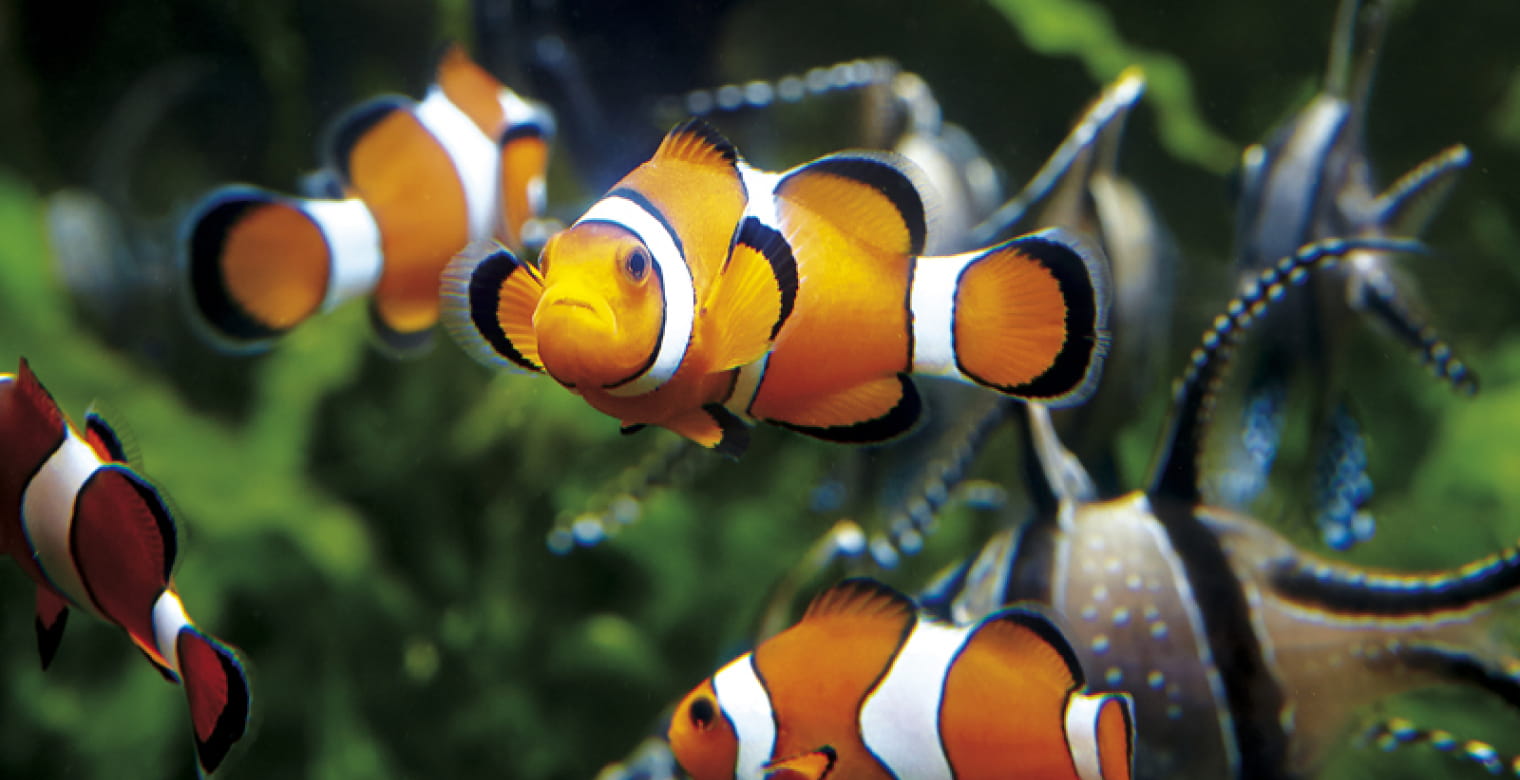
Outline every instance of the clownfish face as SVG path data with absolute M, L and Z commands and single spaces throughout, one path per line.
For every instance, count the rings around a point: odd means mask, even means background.
M 627 229 L 609 222 L 584 222 L 554 236 L 545 246 L 540 260 L 546 286 L 532 317 L 542 363 L 549 374 L 568 386 L 591 388 L 612 386 L 640 374 L 652 360 L 663 327 L 664 299 L 652 254 L 642 241 Z
M 721 711 L 711 677 L 684 698 L 672 715 L 668 737 L 674 756 L 684 770 L 695 780 L 731 780 L 734 776 L 739 744 L 731 724 Z

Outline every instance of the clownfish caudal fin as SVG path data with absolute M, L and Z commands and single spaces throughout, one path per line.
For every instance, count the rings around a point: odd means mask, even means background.
M 251 698 L 245 671 L 235 652 L 226 645 L 189 625 L 180 630 L 176 642 L 181 678 L 190 707 L 192 724 L 200 768 L 205 773 L 213 772 L 221 763 L 229 750 L 248 730 Z
M 750 441 L 750 428 L 744 421 L 719 404 L 708 404 L 699 409 L 668 422 L 661 423 L 662 426 L 700 445 L 711 448 L 728 457 L 737 459 L 746 451 Z M 632 426 L 624 426 L 622 430 L 627 433 Z
M 239 186 L 214 192 L 195 209 L 186 224 L 183 248 L 191 307 L 216 342 L 231 349 L 258 349 L 316 313 L 331 308 L 348 299 L 372 291 L 379 277 L 382 263 L 379 229 L 366 205 L 357 199 L 302 200 Z
M 1133 771 L 1134 721 L 1132 700 L 1128 693 L 1089 694 L 1074 692 L 1067 699 L 1064 724 L 1066 740 L 1080 780 L 1130 780 Z
M 934 191 L 920 170 L 909 161 L 893 154 L 862 151 L 842 153 L 823 157 L 784 173 L 774 190 L 783 219 L 793 226 L 790 234 L 808 236 L 807 226 L 811 220 L 819 221 L 878 251 L 901 255 L 917 255 L 923 253 L 936 204 L 930 198 Z M 799 245 L 799 255 L 806 251 Z
M 915 373 L 950 377 L 981 384 L 1008 395 L 1038 401 L 1056 409 L 1081 403 L 1094 392 L 1109 345 L 1107 322 L 1111 296 L 1107 261 L 1103 254 L 1068 231 L 1053 229 L 1017 238 L 985 250 L 956 256 L 917 258 L 910 294 L 913 366 Z
M 39 585 L 36 592 L 36 609 L 35 626 L 42 669 L 46 670 L 50 665 L 62 640 L 68 617 L 68 602 L 47 586 Z
M 753 363 L 765 354 L 794 307 L 797 289 L 797 266 L 791 249 L 781 234 L 754 217 L 747 217 L 742 224 L 720 278 L 702 307 L 704 322 L 714 325 L 708 332 L 714 341 L 712 371 L 723 371 Z
M 543 372 L 532 317 L 544 288 L 538 270 L 493 241 L 473 242 L 449 262 L 442 275 L 443 323 L 453 338 L 469 354 L 488 366 L 507 367 Z
M 767 421 L 822 440 L 844 443 L 871 443 L 889 440 L 907 433 L 915 427 L 922 416 L 923 404 L 914 383 L 905 375 L 900 374 L 870 381 L 830 394 L 822 394 L 794 404 L 785 413 L 785 417 L 766 417 Z

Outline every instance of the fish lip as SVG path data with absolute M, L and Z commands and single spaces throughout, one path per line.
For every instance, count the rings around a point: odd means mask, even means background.
M 580 308 L 596 313 L 598 310 L 589 303 L 571 298 L 559 298 L 550 302 L 550 306 L 566 306 Z

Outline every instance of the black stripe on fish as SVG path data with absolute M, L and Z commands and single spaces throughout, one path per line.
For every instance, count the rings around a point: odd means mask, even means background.
M 328 164 L 347 186 L 352 186 L 353 178 L 350 166 L 350 156 L 357 145 L 368 132 L 392 113 L 408 110 L 416 104 L 408 98 L 393 95 L 372 99 L 355 106 L 342 116 L 332 127 L 326 146 L 329 155 Z
M 541 372 L 542 368 L 526 358 L 506 335 L 498 317 L 501 291 L 511 275 L 518 272 L 526 273 L 534 277 L 538 275 L 532 266 L 522 262 L 508 250 L 498 249 L 479 261 L 470 272 L 466 291 L 469 315 L 475 330 L 493 351 L 525 370 Z
M 735 240 L 737 244 L 749 247 L 761 253 L 770 264 L 781 294 L 780 313 L 771 330 L 771 337 L 773 341 L 794 309 L 798 283 L 798 275 L 796 261 L 790 244 L 780 232 L 753 216 L 749 216 L 743 220 Z
M 1307 561 L 1284 562 L 1271 575 L 1274 588 L 1295 602 L 1329 611 L 1390 617 L 1429 617 L 1431 613 L 1463 610 L 1482 602 L 1520 591 L 1520 546 L 1511 548 L 1447 573 L 1422 576 L 1412 575 L 1370 574 L 1343 566 Z
M 546 140 L 549 135 L 547 128 L 540 123 L 535 121 L 514 123 L 504 131 L 498 143 L 498 147 L 504 147 L 513 141 L 526 138 Z
M 731 458 L 737 459 L 746 451 L 751 439 L 749 426 L 738 417 L 720 404 L 715 403 L 705 405 L 701 408 L 715 421 L 722 433 L 722 439 L 713 447 L 716 451 Z

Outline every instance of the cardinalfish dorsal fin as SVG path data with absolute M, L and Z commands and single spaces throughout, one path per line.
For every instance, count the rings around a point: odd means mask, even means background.
M 784 173 L 774 187 L 778 214 L 787 235 L 795 237 L 801 253 L 811 221 L 817 220 L 873 250 L 898 255 L 917 255 L 923 253 L 934 208 L 931 189 L 923 182 L 923 174 L 907 159 L 888 153 L 857 151 L 825 156 Z
M 535 372 L 543 372 L 532 317 L 544 288 L 542 278 L 536 268 L 520 261 L 509 251 L 492 242 L 475 242 L 455 256 L 445 269 L 442 283 L 443 321 L 449 333 L 472 357 L 489 366 L 517 368 Z
M 797 272 L 796 261 L 789 245 L 778 231 L 754 217 L 746 217 L 737 233 L 734 245 L 719 277 L 702 306 L 704 322 L 710 325 L 708 338 L 714 339 L 711 349 L 713 371 L 722 371 L 746 365 L 760 359 L 771 346 L 794 306 L 797 292 Z
M 132 471 L 118 464 L 109 464 L 100 468 L 79 491 L 71 534 L 71 553 L 89 597 L 104 616 L 122 626 L 139 644 L 150 643 L 153 636 L 151 617 L 153 606 L 170 581 L 178 547 L 174 521 L 156 489 Z
M 678 160 L 701 165 L 734 167 L 739 163 L 739 154 L 735 146 L 707 122 L 699 118 L 691 118 L 672 129 L 664 138 L 653 156 L 653 160 Z
M 915 619 L 917 607 L 910 598 L 898 591 L 876 580 L 861 577 L 846 579 L 832 586 L 815 597 L 804 614 L 803 621 L 829 620 L 843 618 L 884 619 L 903 622 L 905 626 Z
M 67 622 L 69 602 L 50 587 L 39 584 L 36 590 L 36 609 L 34 623 L 42 669 L 46 670 L 50 665 L 60 645 Z
M 1232 350 L 1241 333 L 1246 330 L 1292 287 L 1301 285 L 1315 268 L 1332 265 L 1349 252 L 1362 250 L 1400 252 L 1422 252 L 1424 247 L 1416 240 L 1368 238 L 1364 239 L 1331 239 L 1309 244 L 1258 273 L 1225 308 L 1205 333 L 1200 346 L 1193 351 L 1185 375 L 1176 385 L 1169 429 L 1151 479 L 1149 494 L 1166 496 L 1195 504 L 1201 499 L 1198 460 L 1218 389 L 1226 371 Z
M 1426 744 L 1440 752 L 1477 765 L 1493 776 L 1506 775 L 1520 779 L 1520 755 L 1506 759 L 1489 743 L 1474 739 L 1463 739 L 1444 729 L 1423 728 L 1407 718 L 1393 717 L 1375 723 L 1365 731 L 1359 741 L 1388 753 L 1397 748 Z
M 885 441 L 905 434 L 914 429 L 922 416 L 923 402 L 914 384 L 906 374 L 899 374 L 868 381 L 836 392 L 820 394 L 794 402 L 781 416 L 767 416 L 766 421 L 822 440 L 844 443 L 869 443 Z
M 251 697 L 247 678 L 242 662 L 231 648 L 192 625 L 184 624 L 175 635 L 173 652 L 178 656 L 179 675 L 188 700 L 199 765 L 203 773 L 213 772 L 219 767 L 229 750 L 247 732 L 251 706 Z
M 247 187 L 230 187 L 211 193 L 190 215 L 183 244 L 190 304 L 213 341 L 225 348 L 242 351 L 261 348 L 319 311 L 328 310 L 349 299 L 372 291 L 380 276 L 383 262 L 379 228 L 366 205 L 358 199 L 301 200 Z
M 952 376 L 990 387 L 1002 393 L 1061 407 L 1080 403 L 1094 392 L 1109 345 L 1107 325 L 1111 294 L 1107 261 L 1102 254 L 1067 230 L 1052 229 L 1006 242 L 981 252 L 945 258 L 922 257 L 917 262 L 910 301 L 913 314 L 913 363 L 915 372 Z

